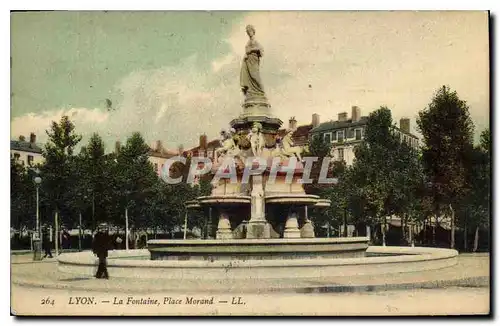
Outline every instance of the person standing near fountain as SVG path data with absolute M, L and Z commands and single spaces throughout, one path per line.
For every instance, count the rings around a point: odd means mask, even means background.
M 109 275 L 107 269 L 107 261 L 108 251 L 111 247 L 111 243 L 107 224 L 102 223 L 98 227 L 97 233 L 95 234 L 92 245 L 92 249 L 93 253 L 97 256 L 99 261 L 98 265 L 98 269 L 95 276 L 97 278 L 103 278 L 108 279 Z
M 245 47 L 245 56 L 244 56 L 240 74 L 240 83 L 241 89 L 247 100 L 248 98 L 258 97 L 265 98 L 265 94 L 260 75 L 260 59 L 263 55 L 263 48 L 255 39 L 255 28 L 251 25 L 246 26 L 246 32 L 249 37 L 249 40 Z

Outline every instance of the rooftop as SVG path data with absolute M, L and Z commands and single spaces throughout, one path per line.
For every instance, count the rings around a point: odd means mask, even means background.
M 27 152 L 42 154 L 42 149 L 38 144 L 25 141 L 15 140 L 11 140 L 10 145 L 11 150 L 15 150 Z
M 353 122 L 352 119 L 348 119 L 344 121 L 330 121 L 322 123 L 316 127 L 311 130 L 312 133 L 327 131 L 349 127 L 353 127 L 357 126 L 364 125 L 367 123 L 368 117 L 366 116 L 362 116 L 359 121 Z
M 178 153 L 176 152 L 171 151 L 163 149 L 164 150 L 159 151 L 151 149 L 150 148 L 149 154 L 150 156 L 155 157 L 166 158 L 170 158 L 178 155 Z
M 359 121 L 353 122 L 351 118 L 344 121 L 330 121 L 322 123 L 315 128 L 314 128 L 309 132 L 314 133 L 333 130 L 359 126 L 366 125 L 369 116 L 362 116 Z M 417 136 L 409 132 L 405 132 L 405 134 L 417 139 Z M 393 127 L 397 130 L 402 132 L 401 128 L 395 125 Z

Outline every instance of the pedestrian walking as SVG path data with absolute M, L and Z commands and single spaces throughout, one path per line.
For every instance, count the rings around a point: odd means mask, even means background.
M 44 250 L 44 254 L 43 258 L 45 258 L 48 256 L 49 258 L 53 258 L 51 251 L 52 241 L 52 235 L 49 228 L 45 225 L 44 225 L 42 229 L 42 245 Z
M 100 224 L 96 233 L 93 240 L 92 248 L 93 252 L 98 258 L 99 262 L 97 271 L 95 277 L 98 278 L 103 278 L 108 279 L 109 275 L 107 269 L 107 261 L 108 251 L 110 248 L 111 243 L 109 233 L 109 229 L 107 224 Z

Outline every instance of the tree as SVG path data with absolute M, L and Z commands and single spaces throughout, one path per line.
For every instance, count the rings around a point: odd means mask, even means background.
M 465 196 L 467 191 L 466 176 L 467 158 L 473 143 L 473 125 L 466 102 L 460 99 L 456 91 L 451 91 L 449 87 L 443 86 L 437 91 L 430 104 L 423 110 L 419 112 L 417 123 L 424 140 L 423 158 L 424 170 L 429 177 L 436 209 L 436 217 L 444 210 L 443 205 L 449 211 L 451 226 L 451 236 L 450 247 L 455 248 L 455 212 L 460 202 Z
M 310 179 L 312 179 L 312 183 L 303 185 L 306 193 L 317 195 L 321 195 L 322 191 L 326 188 L 329 188 L 331 185 L 322 184 L 318 183 L 323 162 L 324 159 L 330 157 L 331 149 L 331 144 L 324 141 L 325 140 L 319 135 L 312 138 L 309 147 L 309 151 L 303 157 L 315 157 L 319 159 L 317 161 L 313 162 L 310 173 Z M 331 177 L 333 173 L 333 167 L 334 166 L 330 165 L 327 173 L 327 177 Z
M 390 204 L 393 208 L 393 213 L 401 217 L 402 235 L 402 239 L 404 243 L 409 243 L 408 233 L 406 231 L 408 224 L 414 222 L 417 218 L 418 214 L 418 210 L 422 209 L 421 202 L 422 196 L 425 192 L 425 181 L 423 167 L 417 150 L 404 141 L 396 143 L 394 162 L 393 168 L 395 172 L 391 188 Z
M 51 208 L 57 215 L 61 211 L 67 218 L 71 217 L 71 208 L 68 204 L 71 200 L 73 194 L 71 190 L 72 163 L 74 149 L 81 139 L 81 136 L 76 134 L 74 124 L 69 120 L 68 116 L 63 116 L 58 123 L 52 122 L 50 130 L 45 131 L 49 138 L 42 153 L 45 162 L 41 169 L 43 179 L 42 184 L 43 194 L 47 196 Z
M 350 171 L 343 160 L 334 162 L 331 173 L 338 181 L 337 183 L 321 189 L 323 190 L 319 194 L 321 197 L 329 199 L 331 203 L 326 212 L 328 226 L 333 225 L 339 226 L 344 225 L 343 236 L 347 238 L 348 211 L 351 193 Z
M 400 140 L 395 134 L 390 110 L 386 107 L 383 107 L 371 113 L 368 119 L 365 131 L 364 141 L 355 150 L 355 154 L 356 158 L 353 164 L 352 181 L 359 190 L 356 195 L 358 203 L 363 203 L 364 207 L 360 210 L 370 219 L 368 221 L 372 228 L 379 223 L 381 224 L 382 236 L 382 241 L 385 246 L 385 241 L 386 217 L 395 212 L 394 207 L 391 203 L 391 197 L 394 192 L 394 187 L 396 183 L 397 174 L 396 164 L 399 154 L 398 150 Z
M 213 175 L 209 174 L 205 174 L 199 177 L 195 185 L 186 183 L 190 169 L 192 160 L 190 156 L 188 156 L 185 163 L 175 162 L 170 169 L 170 177 L 175 178 L 182 177 L 182 182 L 175 184 L 170 184 L 166 187 L 170 189 L 168 201 L 171 203 L 171 209 L 170 213 L 172 217 L 174 226 L 184 224 L 184 219 L 186 212 L 188 217 L 187 223 L 190 229 L 196 227 L 204 230 L 207 222 L 206 216 L 201 211 L 197 210 L 186 211 L 185 203 L 195 199 L 200 196 L 207 196 L 211 194 L 212 188 L 211 182 Z
M 330 184 L 319 184 L 319 179 L 324 158 L 330 158 L 331 148 L 332 147 L 330 143 L 324 141 L 323 137 L 319 135 L 312 137 L 308 150 L 303 157 L 314 157 L 318 159 L 314 163 L 313 161 L 309 177 L 313 182 L 309 184 L 304 184 L 305 193 L 317 195 L 323 198 L 333 198 L 337 193 Z M 338 206 L 329 206 L 328 210 L 320 209 L 312 209 L 311 213 L 313 224 L 315 228 L 315 233 L 319 233 L 320 229 L 326 225 L 329 229 L 331 225 L 336 225 L 339 220 L 340 214 L 334 209 Z M 332 177 L 334 167 L 330 165 L 327 173 L 327 177 Z
M 10 178 L 11 194 L 11 226 L 18 230 L 21 230 L 26 227 L 31 228 L 35 228 L 36 200 L 36 191 L 34 181 L 35 173 L 31 170 L 26 168 L 13 158 L 12 157 L 10 162 L 11 172 Z
M 125 225 L 125 219 L 121 212 L 126 212 L 129 217 L 129 225 L 133 225 L 139 229 L 147 226 L 148 222 L 146 202 L 146 199 L 154 193 L 155 187 L 155 183 L 158 182 L 158 177 L 153 168 L 148 155 L 150 149 L 139 132 L 135 132 L 129 137 L 125 145 L 121 147 L 115 161 L 111 168 L 111 174 L 114 179 L 110 181 L 113 186 L 113 193 L 115 214 L 113 214 L 115 225 Z
M 471 227 L 475 230 L 473 251 L 477 251 L 479 239 L 479 229 L 482 228 L 488 229 L 490 226 L 491 213 L 490 215 L 491 195 L 490 183 L 491 181 L 491 171 L 490 150 L 491 146 L 490 139 L 490 131 L 487 129 L 481 133 L 480 140 L 480 144 L 473 149 L 471 153 L 471 163 L 468 170 L 468 179 L 467 181 L 471 188 L 465 201 L 465 205 L 467 205 L 466 218 L 469 216 L 473 219 L 467 223 Z
M 101 137 L 95 132 L 91 137 L 87 146 L 83 147 L 79 155 L 72 158 L 73 186 L 72 188 L 74 197 L 72 203 L 79 213 L 83 213 L 83 219 L 90 228 L 95 229 L 97 222 L 108 220 L 108 207 L 112 204 L 111 195 L 112 177 L 111 162 L 114 158 L 114 154 L 105 154 L 104 144 Z

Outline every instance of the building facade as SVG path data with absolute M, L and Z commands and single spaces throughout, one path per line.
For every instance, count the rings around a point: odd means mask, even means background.
M 164 148 L 161 141 L 158 140 L 154 145 L 150 146 L 149 156 L 148 159 L 152 164 L 155 172 L 161 177 L 161 172 L 166 161 L 171 158 L 175 156 L 179 155 L 179 152 L 172 151 Z M 181 154 L 182 152 L 182 147 L 178 147 Z
M 320 124 L 310 131 L 310 137 L 321 137 L 325 141 L 331 143 L 332 147 L 331 154 L 332 158 L 336 160 L 344 160 L 348 166 L 354 162 L 355 157 L 354 148 L 363 141 L 368 117 L 366 116 L 361 116 L 361 110 L 358 106 L 353 106 L 351 116 L 349 119 L 347 112 L 339 112 L 337 121 L 330 121 Z M 410 119 L 406 118 L 401 118 L 399 127 L 394 127 L 396 133 L 400 139 L 415 148 L 419 148 L 419 142 L 418 137 L 410 133 Z
M 16 162 L 26 167 L 31 167 L 43 162 L 42 149 L 40 145 L 36 143 L 36 136 L 33 132 L 30 135 L 29 141 L 26 140 L 24 136 L 20 136 L 18 140 L 11 140 L 10 144 L 10 148 L 11 158 L 14 158 Z

